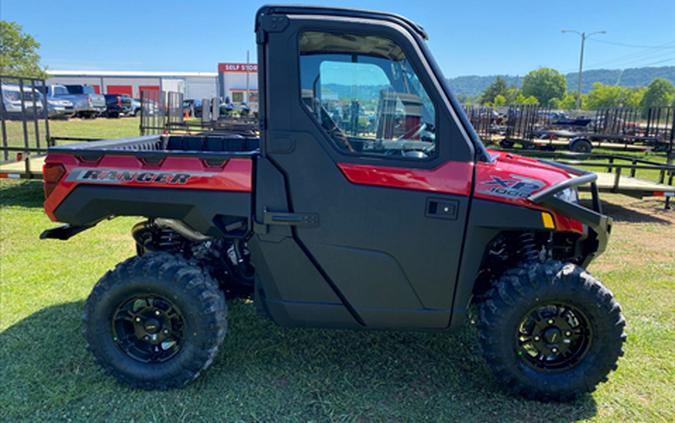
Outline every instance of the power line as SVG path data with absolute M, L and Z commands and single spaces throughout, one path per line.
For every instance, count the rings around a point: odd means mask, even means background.
M 612 59 L 597 62 L 589 64 L 589 66 L 600 66 L 610 64 L 619 64 L 635 62 L 637 60 L 650 60 L 659 58 L 664 55 L 673 55 L 675 52 L 671 52 L 648 50 L 619 56 Z
M 597 39 L 590 40 L 595 43 L 600 43 L 612 45 L 632 48 L 655 49 L 671 49 L 675 48 L 675 41 L 672 41 L 657 45 L 646 45 L 630 44 L 610 41 Z
M 641 65 L 643 66 L 651 66 L 664 63 L 671 62 L 675 63 L 675 57 L 674 57 L 672 58 L 671 58 L 655 62 L 646 64 Z

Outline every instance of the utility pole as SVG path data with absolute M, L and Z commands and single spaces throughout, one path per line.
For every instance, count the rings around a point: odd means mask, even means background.
M 248 49 L 246 52 L 246 86 L 245 101 L 248 108 L 249 105 L 249 77 L 250 57 L 250 52 Z
M 575 30 L 568 30 L 564 29 L 560 31 L 563 33 L 575 33 L 580 36 L 581 40 L 580 57 L 579 63 L 578 80 L 578 84 L 576 102 L 576 108 L 578 111 L 581 107 L 582 78 L 583 66 L 583 62 L 585 41 L 593 35 L 600 34 L 605 34 L 607 31 L 599 31 L 588 33 Z

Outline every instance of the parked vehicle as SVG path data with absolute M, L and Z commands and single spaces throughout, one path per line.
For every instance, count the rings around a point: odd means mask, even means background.
M 2 84 L 2 109 L 3 117 L 7 119 L 25 119 L 34 115 L 42 116 L 44 109 L 44 98 L 40 92 L 30 87 L 24 86 L 22 89 L 19 85 L 9 84 Z
M 44 232 L 41 237 L 65 240 L 113 216 L 146 216 L 132 231 L 138 253 L 101 277 L 83 308 L 86 343 L 100 364 L 120 381 L 142 388 L 182 387 L 197 377 L 213 360 L 227 332 L 225 297 L 252 296 L 260 313 L 285 326 L 347 328 L 446 330 L 463 326 L 471 306 L 476 305 L 479 338 L 487 363 L 504 387 L 527 398 L 566 400 L 594 389 L 616 366 L 625 338 L 622 310 L 608 289 L 584 269 L 606 246 L 613 221 L 601 213 L 594 173 L 558 164 L 485 149 L 426 47 L 424 29 L 401 16 L 371 11 L 294 6 L 272 6 L 259 9 L 255 25 L 259 51 L 260 139 L 238 135 L 159 135 L 51 147 L 44 169 L 45 209 L 51 220 L 67 224 Z M 592 206 L 579 204 L 577 186 L 591 184 Z M 336 123 L 327 111 L 329 103 L 340 103 L 346 117 Z M 376 128 L 367 129 L 361 109 L 378 115 Z M 339 93 L 333 89 L 337 80 L 350 85 Z M 358 89 L 375 85 L 390 87 L 387 91 Z
M 128 95 L 124 94 L 105 94 L 106 109 L 105 113 L 107 117 L 114 117 L 116 118 L 122 116 L 127 115 L 132 113 L 132 99 Z
M 75 111 L 74 108 L 73 103 L 69 100 L 54 98 L 47 98 L 48 108 L 48 114 L 49 118 L 60 119 L 67 119 L 74 115 Z
M 141 109 L 141 102 L 139 99 L 131 98 L 131 111 L 130 113 L 132 116 L 136 116 L 140 113 Z
M 49 98 L 69 100 L 73 104 L 75 117 L 94 118 L 102 114 L 106 111 L 106 104 L 104 96 L 96 93 L 93 87 L 86 85 L 67 85 L 53 84 L 47 86 L 48 94 Z

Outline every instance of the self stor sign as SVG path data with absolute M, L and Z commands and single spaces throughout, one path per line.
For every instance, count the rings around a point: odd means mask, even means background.
M 257 72 L 257 64 L 233 63 L 218 63 L 218 70 L 220 73 L 233 72 Z

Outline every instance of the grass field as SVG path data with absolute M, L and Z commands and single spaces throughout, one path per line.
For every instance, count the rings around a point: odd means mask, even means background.
M 629 337 L 626 354 L 618 370 L 597 392 L 571 404 L 545 404 L 512 398 L 502 393 L 480 359 L 474 328 L 469 325 L 457 333 L 400 333 L 283 329 L 255 314 L 253 305 L 239 300 L 230 305 L 230 330 L 219 356 L 209 371 L 186 389 L 166 392 L 137 391 L 120 385 L 104 375 L 84 348 L 79 319 L 82 304 L 94 283 L 105 271 L 134 252 L 129 231 L 136 219 L 120 218 L 109 221 L 66 242 L 37 240 L 40 231 L 53 225 L 42 212 L 40 183 L 5 181 L 0 184 L 0 382 L 0 421 L 24 420 L 213 421 L 563 421 L 588 419 L 602 421 L 674 421 L 675 409 L 671 396 L 675 388 L 675 319 L 672 301 L 675 297 L 675 213 L 662 210 L 662 202 L 639 202 L 616 196 L 607 196 L 624 207 L 609 204 L 607 209 L 617 220 L 609 250 L 589 269 L 613 290 L 625 309 Z
M 675 313 L 675 212 L 663 210 L 663 201 L 640 201 L 607 194 L 606 210 L 617 220 L 608 250 L 589 270 L 613 290 L 623 307 L 628 324 L 626 354 L 615 373 L 596 392 L 570 404 L 542 403 L 522 400 L 505 395 L 491 377 L 480 356 L 474 328 L 468 324 L 456 333 L 357 332 L 280 328 L 256 314 L 254 304 L 238 300 L 230 304 L 228 337 L 210 370 L 185 389 L 162 392 L 137 391 L 121 385 L 102 373 L 85 349 L 79 326 L 82 304 L 97 279 L 118 262 L 135 253 L 129 230 L 138 219 L 122 218 L 106 221 L 66 242 L 37 240 L 41 231 L 54 225 L 43 213 L 41 184 L 33 182 L 0 181 L 0 404 L 0 421 L 359 421 L 561 421 L 584 420 L 612 422 L 675 421 Z M 137 134 L 136 119 L 81 121 L 90 128 L 77 130 L 74 136 L 124 136 Z
M 140 117 L 123 117 L 125 118 L 111 119 L 106 118 L 88 119 L 49 120 L 49 136 L 60 137 L 106 138 L 115 138 L 133 136 L 139 135 L 139 131 Z M 9 146 L 20 147 L 24 147 L 24 128 L 21 121 L 6 121 L 6 131 Z M 29 146 L 35 148 L 37 145 L 36 139 L 40 138 L 40 146 L 44 146 L 46 141 L 46 133 L 43 120 L 41 121 L 36 132 L 35 125 L 27 125 L 26 130 L 28 134 Z

